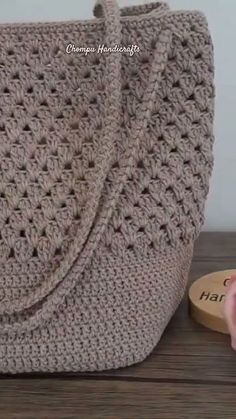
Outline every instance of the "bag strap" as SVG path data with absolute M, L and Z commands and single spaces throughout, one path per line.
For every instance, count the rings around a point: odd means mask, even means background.
M 74 239 L 65 257 L 59 266 L 51 275 L 49 279 L 25 297 L 12 302 L 0 303 L 0 314 L 9 315 L 29 309 L 41 303 L 41 307 L 25 320 L 9 324 L 0 323 L 0 332 L 19 332 L 32 330 L 50 318 L 55 313 L 66 297 L 75 286 L 84 270 L 88 264 L 111 217 L 121 191 L 134 165 L 140 142 L 149 120 L 159 83 L 167 62 L 172 35 L 170 29 L 166 28 L 160 32 L 154 55 L 149 78 L 142 102 L 138 108 L 136 117 L 132 122 L 129 138 L 128 145 L 121 159 L 119 172 L 110 192 L 98 213 L 98 209 L 106 178 L 111 168 L 114 156 L 121 115 L 121 73 L 120 69 L 121 54 L 114 51 L 106 56 L 106 117 L 105 128 L 97 162 L 98 169 L 89 186 L 87 205 L 84 210 L 84 223 L 78 234 Z M 121 26 L 119 9 L 115 0 L 99 0 L 95 7 L 95 14 L 99 17 L 103 11 L 105 17 L 106 37 L 106 44 L 112 47 L 121 42 Z M 157 22 L 153 16 L 153 25 Z

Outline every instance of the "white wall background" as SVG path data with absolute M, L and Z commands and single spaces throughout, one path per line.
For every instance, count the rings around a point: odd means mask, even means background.
M 216 84 L 216 115 L 215 132 L 216 136 L 215 151 L 215 163 L 210 192 L 207 203 L 205 230 L 229 230 L 236 231 L 236 76 L 236 26 L 235 22 L 236 16 L 236 0 L 169 0 L 170 6 L 175 9 L 198 9 L 203 11 L 207 16 L 211 31 L 215 48 Z M 0 22 L 65 20 L 91 18 L 94 0 L 8 0 L 7 2 L 0 0 L 1 11 Z M 120 6 L 146 3 L 146 0 L 118 0 Z

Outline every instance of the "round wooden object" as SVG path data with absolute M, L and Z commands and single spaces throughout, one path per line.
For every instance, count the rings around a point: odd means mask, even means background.
M 229 283 L 230 277 L 232 274 L 236 274 L 236 269 L 234 270 L 228 270 L 211 273 L 200 278 L 193 283 L 189 290 L 190 312 L 191 316 L 199 323 L 210 329 L 223 333 L 229 333 L 227 327 L 223 314 L 223 307 L 226 290 Z

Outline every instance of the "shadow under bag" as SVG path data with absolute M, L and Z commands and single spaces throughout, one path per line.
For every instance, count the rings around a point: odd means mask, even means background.
M 204 209 L 213 163 L 214 76 L 212 43 L 205 16 L 200 12 L 171 11 L 165 3 L 155 3 L 119 9 L 114 0 L 100 0 L 94 8 L 95 17 L 88 21 L 44 23 L 0 24 L 0 326 L 0 373 L 79 371 L 92 371 L 123 367 L 142 361 L 154 348 L 184 294 L 195 240 L 198 236 L 204 219 Z M 119 52 L 119 47 L 136 47 L 135 53 Z M 68 52 L 68 44 L 73 45 L 74 51 Z

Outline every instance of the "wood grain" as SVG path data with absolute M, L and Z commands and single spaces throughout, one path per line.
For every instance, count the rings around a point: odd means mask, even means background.
M 2 391 L 1 410 L 2 418 L 21 419 L 31 419 L 35 418 L 42 419 L 50 418 L 61 419 L 82 419 L 86 418 L 93 419 L 169 419 L 230 418 L 236 418 L 236 402 L 233 396 L 236 388 L 232 385 L 205 384 L 199 383 L 141 381 L 99 380 L 57 380 L 53 379 L 49 380 L 38 379 L 31 381 L 27 380 L 22 384 L 19 380 L 7 381 Z
M 150 356 L 143 363 L 120 370 L 86 374 L 30 375 L 21 375 L 16 377 L 2 376 L 0 383 L 0 417 L 4 419 L 95 419 L 167 419 L 215 418 L 214 419 L 236 418 L 236 355 L 229 346 L 229 337 L 209 330 L 192 321 L 188 314 L 188 302 L 186 296 L 167 328 L 160 342 Z M 189 284 L 200 276 L 215 271 L 236 268 L 236 233 L 203 233 L 197 242 L 191 270 Z

